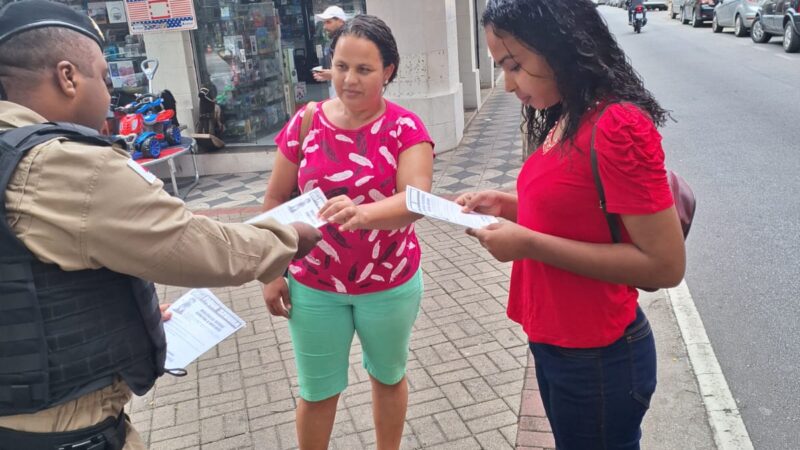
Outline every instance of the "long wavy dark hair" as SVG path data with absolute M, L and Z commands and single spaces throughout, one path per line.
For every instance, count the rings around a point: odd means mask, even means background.
M 669 112 L 662 108 L 651 93 L 645 88 L 639 74 L 634 70 L 592 2 L 588 0 L 489 0 L 482 18 L 483 25 L 491 28 L 498 37 L 512 36 L 532 51 L 542 56 L 553 69 L 562 100 L 559 104 L 542 110 L 523 105 L 523 127 L 532 149 L 541 145 L 552 128 L 560 117 L 566 117 L 563 140 L 572 142 L 585 113 L 598 101 L 605 100 L 630 102 L 648 113 L 657 126 L 663 126 L 669 116 Z

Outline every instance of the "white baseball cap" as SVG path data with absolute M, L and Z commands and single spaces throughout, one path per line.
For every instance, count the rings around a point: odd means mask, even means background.
M 331 6 L 325 9 L 323 13 L 314 15 L 317 21 L 323 21 L 334 18 L 337 18 L 343 21 L 347 21 L 347 16 L 340 6 Z

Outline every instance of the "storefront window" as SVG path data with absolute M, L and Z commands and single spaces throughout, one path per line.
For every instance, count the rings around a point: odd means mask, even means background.
M 314 15 L 322 12 L 329 6 L 340 6 L 350 18 L 366 12 L 366 0 L 276 0 L 276 6 L 279 12 L 281 27 L 281 43 L 285 57 L 292 65 L 291 75 L 287 80 L 289 87 L 288 92 L 294 93 L 294 103 L 296 109 L 310 101 L 319 101 L 329 98 L 331 91 L 330 82 L 317 82 L 312 75 L 312 69 L 322 64 L 323 58 L 323 49 L 330 44 L 330 40 L 323 30 L 322 23 L 315 22 Z
M 107 1 L 97 2 L 78 0 L 55 0 L 90 16 L 97 23 L 105 38 L 104 54 L 108 62 L 110 78 L 113 86 L 112 91 L 112 107 L 124 105 L 134 100 L 137 94 L 147 93 L 148 88 L 148 82 L 141 68 L 141 62 L 147 59 L 145 46 L 141 35 L 130 35 L 123 1 Z
M 288 117 L 285 102 L 283 69 L 280 48 L 279 20 L 272 1 L 263 2 L 243 0 L 200 0 L 196 2 L 199 28 L 194 34 L 194 40 L 200 87 L 208 88 L 211 95 L 221 107 L 225 127 L 222 139 L 228 144 L 269 144 L 271 135 L 281 127 Z

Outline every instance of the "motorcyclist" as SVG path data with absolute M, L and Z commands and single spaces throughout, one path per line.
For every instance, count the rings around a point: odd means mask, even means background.
M 642 6 L 643 16 L 643 22 L 646 22 L 646 9 L 644 5 L 644 0 L 629 0 L 628 3 L 628 24 L 631 25 L 632 23 L 633 15 L 634 11 L 637 6 Z

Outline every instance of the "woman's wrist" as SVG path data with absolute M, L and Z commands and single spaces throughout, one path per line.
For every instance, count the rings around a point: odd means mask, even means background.
M 526 256 L 526 259 L 538 259 L 538 244 L 540 233 L 533 230 L 528 229 L 524 241 L 524 252 Z
M 508 220 L 516 222 L 517 214 L 517 197 L 512 194 L 503 192 L 501 195 L 501 217 L 502 217 Z
M 356 205 L 357 215 L 360 215 L 360 219 L 359 221 L 361 229 L 371 229 L 373 215 L 372 215 L 370 206 L 371 204 L 365 205 Z

